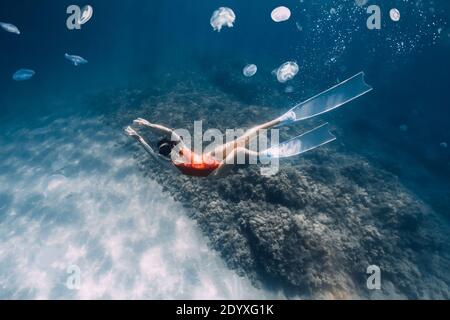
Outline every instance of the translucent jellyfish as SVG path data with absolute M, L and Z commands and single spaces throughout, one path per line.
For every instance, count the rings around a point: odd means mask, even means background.
M 397 22 L 400 20 L 401 16 L 399 10 L 395 8 L 393 8 L 392 10 L 391 8 L 389 15 L 390 13 L 390 17 L 392 21 Z
M 294 91 L 294 87 L 292 86 L 287 86 L 284 91 L 289 94 L 289 93 L 293 93 Z
M 243 72 L 244 76 L 249 77 L 250 77 L 254 76 L 257 72 L 257 66 L 254 64 L 249 64 L 244 67 Z
M 18 81 L 25 81 L 30 79 L 35 75 L 35 71 L 28 69 L 20 69 L 13 74 L 13 80 Z
M 4 29 L 5 31 L 16 34 L 20 35 L 20 31 L 19 30 L 15 25 L 8 23 L 0 22 L 0 27 Z
M 83 64 L 87 64 L 88 62 L 87 60 L 79 56 L 75 55 L 70 55 L 66 53 L 65 56 L 66 59 L 70 61 L 76 66 L 82 65 Z
M 292 61 L 288 61 L 280 66 L 278 69 L 274 70 L 275 75 L 276 73 L 277 79 L 280 83 L 284 83 L 288 81 L 293 79 L 297 74 L 299 71 L 299 67 L 297 63 Z
M 55 174 L 51 176 L 50 176 L 47 181 L 46 191 L 49 192 L 57 191 L 59 189 L 66 185 L 68 180 L 67 179 L 64 175 L 60 174 Z
M 448 148 L 448 146 L 447 142 L 441 142 L 440 145 L 442 148 Z
M 91 19 L 93 14 L 93 10 L 92 6 L 88 5 L 87 5 L 83 7 L 81 11 L 81 15 L 78 21 L 79 24 L 82 25 L 86 23 Z
M 58 196 L 62 196 L 70 194 L 71 190 L 70 186 L 70 182 L 68 178 L 62 174 L 52 174 L 43 180 L 42 185 L 43 194 L 45 197 Z
M 272 20 L 276 22 L 281 22 L 289 20 L 289 19 L 291 16 L 291 12 L 289 8 L 282 6 L 276 8 L 272 11 L 271 16 Z
M 221 7 L 215 11 L 214 12 L 211 18 L 210 23 L 214 30 L 220 32 L 222 28 L 222 27 L 226 26 L 227 27 L 233 27 L 233 23 L 234 23 L 236 18 L 235 14 L 232 9 L 225 7 Z
M 408 127 L 406 124 L 401 124 L 403 125 L 400 125 L 399 129 L 404 132 L 408 131 L 409 128 Z

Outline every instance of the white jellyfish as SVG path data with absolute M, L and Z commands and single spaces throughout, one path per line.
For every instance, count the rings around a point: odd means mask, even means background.
M 28 69 L 20 69 L 13 74 L 13 80 L 18 81 L 25 81 L 30 79 L 35 75 L 35 71 Z
M 281 22 L 289 20 L 290 16 L 291 18 L 291 13 L 290 9 L 284 6 L 281 6 L 276 8 L 272 11 L 271 16 L 272 20 L 276 22 Z
M 244 67 L 243 72 L 244 76 L 249 77 L 250 77 L 254 76 L 257 72 L 258 69 L 256 65 L 254 64 L 249 64 Z
M 88 62 L 88 61 L 80 56 L 74 55 L 70 55 L 66 53 L 65 56 L 66 59 L 70 61 L 75 65 L 73 66 L 77 66 L 81 65 L 89 63 Z
M 292 61 L 288 61 L 280 66 L 278 69 L 274 70 L 274 72 L 276 75 L 277 79 L 280 83 L 284 83 L 288 81 L 293 79 L 297 74 L 299 71 L 299 67 L 297 63 Z
M 210 23 L 214 30 L 220 32 L 222 28 L 222 27 L 226 26 L 227 27 L 233 27 L 234 21 L 235 23 L 236 16 L 232 9 L 225 7 L 221 7 L 215 11 L 214 12 L 211 18 Z
M 15 25 L 8 23 L 0 22 L 0 27 L 6 31 L 12 33 L 19 35 L 20 35 L 20 31 Z
M 81 15 L 77 22 L 81 25 L 82 25 L 86 23 L 92 18 L 93 14 L 93 10 L 92 6 L 88 5 L 87 5 L 83 7 L 81 11 Z
M 394 8 L 390 10 L 390 17 L 392 21 L 397 22 L 400 20 L 401 14 L 400 16 L 400 11 L 398 9 Z

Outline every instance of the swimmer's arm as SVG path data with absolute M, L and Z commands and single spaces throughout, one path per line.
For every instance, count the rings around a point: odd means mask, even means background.
M 147 153 L 153 157 L 154 157 L 154 151 L 147 143 L 143 138 L 142 138 L 138 139 L 138 140 L 143 147 Z
M 132 137 L 137 140 L 150 155 L 154 157 L 155 152 L 153 150 L 144 139 L 143 137 L 138 134 L 135 130 L 130 127 L 125 128 L 125 132 L 128 136 Z
M 182 140 L 180 136 L 173 130 L 164 126 L 157 124 L 153 124 L 146 120 L 141 118 L 137 118 L 139 119 L 134 120 L 134 123 L 154 130 L 161 133 L 167 134 L 171 136 L 173 141 L 177 142 L 181 142 Z

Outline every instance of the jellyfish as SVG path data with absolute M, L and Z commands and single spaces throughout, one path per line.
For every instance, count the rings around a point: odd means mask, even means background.
M 280 67 L 272 72 L 276 75 L 277 79 L 280 83 L 284 83 L 288 81 L 293 79 L 297 74 L 299 70 L 299 67 L 297 63 L 292 61 L 288 61 L 280 66 Z
M 50 192 L 55 191 L 59 189 L 64 186 L 67 182 L 67 178 L 64 175 L 60 174 L 55 174 L 53 175 L 52 175 L 48 178 L 47 183 L 46 189 Z
M 15 25 L 8 23 L 0 22 L 0 27 L 4 29 L 5 31 L 19 35 L 20 35 L 20 31 L 19 30 Z
M 282 6 L 276 8 L 272 11 L 271 16 L 272 20 L 276 22 L 281 22 L 289 20 L 289 19 L 291 16 L 291 12 L 289 8 Z
M 13 74 L 12 78 L 16 81 L 25 81 L 30 79 L 35 75 L 35 71 L 28 69 L 20 69 Z
M 65 56 L 66 59 L 70 61 L 76 66 L 82 65 L 83 64 L 87 64 L 88 62 L 88 61 L 81 57 L 76 55 L 70 55 L 66 53 Z
M 250 77 L 254 76 L 257 72 L 257 66 L 254 64 L 249 64 L 244 67 L 243 72 L 244 76 L 249 77 Z
M 400 16 L 400 11 L 398 9 L 394 8 L 392 10 L 391 8 L 389 15 L 390 13 L 390 17 L 392 21 L 397 22 L 400 20 L 401 14 Z
M 289 93 L 293 93 L 294 91 L 294 87 L 292 86 L 287 86 L 284 91 L 289 94 Z
M 214 12 L 211 18 L 210 23 L 214 30 L 220 32 L 223 26 L 232 27 L 233 27 L 233 22 L 234 24 L 236 18 L 235 14 L 232 9 L 225 7 L 221 7 L 215 11 Z
M 47 177 L 42 181 L 42 185 L 43 195 L 47 197 L 62 195 L 66 195 L 70 193 L 70 182 L 68 178 L 64 175 L 59 173 L 54 173 Z
M 82 25 L 86 23 L 91 19 L 93 14 L 93 10 L 92 6 L 88 5 L 87 5 L 83 7 L 81 11 L 81 15 L 77 22 L 81 25 Z

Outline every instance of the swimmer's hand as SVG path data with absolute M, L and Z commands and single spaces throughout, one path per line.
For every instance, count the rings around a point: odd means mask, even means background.
M 154 126 L 148 121 L 144 119 L 140 118 L 139 118 L 135 120 L 134 119 L 134 124 L 143 126 L 152 127 Z
M 124 129 L 125 134 L 127 134 L 127 135 L 136 139 L 140 139 L 140 137 L 138 133 L 133 129 L 129 126 L 128 127 Z

